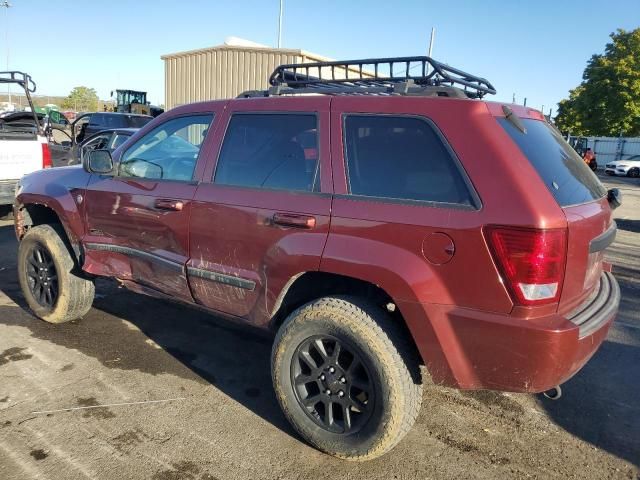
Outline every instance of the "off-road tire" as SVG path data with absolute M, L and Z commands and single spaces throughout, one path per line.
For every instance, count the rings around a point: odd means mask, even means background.
M 58 324 L 81 318 L 88 312 L 92 305 L 95 293 L 94 281 L 79 276 L 75 262 L 64 240 L 66 237 L 61 226 L 45 224 L 30 228 L 20 242 L 18 252 L 18 275 L 21 288 L 26 301 L 29 307 L 35 315 L 46 322 Z M 58 293 L 57 298 L 52 308 L 42 306 L 36 299 L 29 286 L 27 276 L 27 257 L 35 243 L 46 249 L 54 263 L 58 284 Z
M 351 297 L 325 297 L 304 305 L 289 315 L 278 331 L 273 347 L 271 359 L 273 382 L 277 398 L 286 417 L 301 436 L 313 446 L 329 454 L 343 459 L 359 461 L 369 460 L 382 455 L 392 449 L 408 432 L 414 424 L 420 409 L 422 394 L 419 360 L 411 340 L 396 320 L 392 319 L 379 307 L 367 301 Z M 335 434 L 321 427 L 312 420 L 299 403 L 294 391 L 291 366 L 297 348 L 306 340 L 317 335 L 330 335 L 355 347 L 370 370 L 376 394 L 373 412 L 360 431 L 350 434 Z

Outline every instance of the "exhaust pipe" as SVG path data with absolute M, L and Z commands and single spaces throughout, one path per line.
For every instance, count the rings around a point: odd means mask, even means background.
M 544 392 L 543 395 L 547 398 L 554 401 L 560 399 L 562 395 L 562 390 L 560 386 L 558 385 Z

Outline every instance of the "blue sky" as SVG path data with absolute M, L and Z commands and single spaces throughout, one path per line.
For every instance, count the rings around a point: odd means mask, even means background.
M 284 0 L 283 48 L 299 48 L 337 59 L 426 54 L 431 27 L 436 29 L 433 57 L 456 67 L 488 78 L 498 90 L 496 100 L 510 101 L 514 92 L 519 104 L 526 96 L 528 105 L 538 108 L 545 104 L 545 113 L 578 84 L 587 61 L 593 53 L 602 52 L 611 32 L 618 28 L 629 29 L 640 27 L 640 0 L 612 0 L 607 2 L 591 0 L 484 1 L 376 0 Z M 127 88 L 147 90 L 153 103 L 163 103 L 164 93 L 163 54 L 218 45 L 231 35 L 270 45 L 276 44 L 279 0 L 180 0 L 90 0 L 9 0 L 14 6 L 8 11 L 9 26 L 10 68 L 30 72 L 38 84 L 38 94 L 65 95 L 75 86 L 83 85 L 95 88 L 102 99 L 107 99 L 112 88 Z M 6 52 L 4 12 L 0 12 L 0 69 L 4 69 Z

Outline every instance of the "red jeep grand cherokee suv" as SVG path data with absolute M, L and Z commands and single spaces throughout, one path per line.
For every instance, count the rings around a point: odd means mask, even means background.
M 84 316 L 92 305 L 95 276 L 113 277 L 135 291 L 198 305 L 276 334 L 272 354 L 272 382 L 285 415 L 305 440 L 331 455 L 359 460 L 377 457 L 395 446 L 413 425 L 421 403 L 420 363 L 424 363 L 434 383 L 460 388 L 532 392 L 549 390 L 575 375 L 601 344 L 617 312 L 620 292 L 602 254 L 616 235 L 611 209 L 619 204 L 617 192 L 607 193 L 593 173 L 538 111 L 518 106 L 483 102 L 482 94 L 496 92 L 488 81 L 423 57 L 279 66 L 271 77 L 269 91 L 246 92 L 241 98 L 180 106 L 153 120 L 112 155 L 105 151 L 93 151 L 83 165 L 33 173 L 22 179 L 14 208 L 19 246 L 19 280 L 29 306 L 40 319 L 57 324 Z M 336 66 L 354 78 L 336 79 Z

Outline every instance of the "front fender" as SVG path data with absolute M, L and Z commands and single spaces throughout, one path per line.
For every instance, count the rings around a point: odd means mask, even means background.
M 78 167 L 61 167 L 55 169 L 39 171 L 25 176 L 21 180 L 14 206 L 15 214 L 15 223 L 16 233 L 19 239 L 24 235 L 25 207 L 36 205 L 46 207 L 54 212 L 65 230 L 74 249 L 80 244 L 80 239 L 87 233 L 83 219 L 82 206 L 87 183 L 90 175 Z M 38 219 L 31 219 L 34 223 Z

